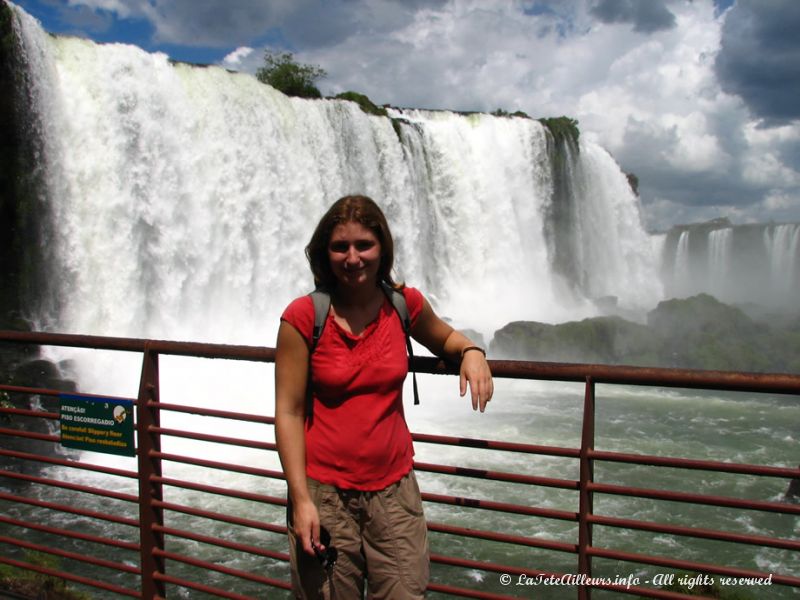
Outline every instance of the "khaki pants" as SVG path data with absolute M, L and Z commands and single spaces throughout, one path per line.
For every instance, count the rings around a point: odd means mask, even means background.
M 308 479 L 310 495 L 319 511 L 321 525 L 329 531 L 332 545 L 337 549 L 338 557 L 334 566 L 327 570 L 322 568 L 317 558 L 304 552 L 294 533 L 291 522 L 291 502 L 288 507 L 289 527 L 289 542 L 292 570 L 292 587 L 297 599 L 356 600 L 363 598 L 365 579 L 367 583 L 368 597 L 375 600 L 423 599 L 429 576 L 429 555 L 426 525 L 418 486 L 413 470 L 399 481 L 380 491 L 370 492 L 340 489 Z

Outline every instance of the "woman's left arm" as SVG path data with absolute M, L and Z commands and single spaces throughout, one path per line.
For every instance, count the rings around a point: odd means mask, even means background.
M 435 314 L 427 299 L 423 299 L 422 309 L 411 330 L 412 337 L 422 344 L 437 356 L 460 362 L 460 395 L 465 396 L 469 384 L 473 409 L 483 412 L 493 393 L 493 382 L 491 372 L 483 351 L 467 337 L 450 326 Z

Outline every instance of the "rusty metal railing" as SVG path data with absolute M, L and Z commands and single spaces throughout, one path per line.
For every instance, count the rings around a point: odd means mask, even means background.
M 0 563 L 121 596 L 164 599 L 175 586 L 222 598 L 255 598 L 289 589 L 285 532 L 280 516 L 286 495 L 264 493 L 263 484 L 245 489 L 210 481 L 209 473 L 241 476 L 264 482 L 283 480 L 282 471 L 251 463 L 236 463 L 211 455 L 199 456 L 163 451 L 162 440 L 169 438 L 275 454 L 274 442 L 162 426 L 162 414 L 190 415 L 272 427 L 273 417 L 161 401 L 159 357 L 167 355 L 273 363 L 275 350 L 267 348 L 41 333 L 0 332 L 0 342 L 132 352 L 142 354 L 141 384 L 135 401 L 137 441 L 135 468 L 93 464 L 77 456 L 16 450 L 4 444 L 0 454 L 7 466 L 0 471 L 0 522 L 8 534 L 0 535 Z M 572 541 L 534 535 L 512 534 L 450 523 L 428 522 L 432 534 L 503 545 L 502 556 L 522 552 L 552 552 L 575 557 L 572 571 L 557 570 L 537 553 L 537 569 L 464 555 L 431 554 L 433 565 L 461 574 L 451 579 L 435 578 L 429 592 L 475 598 L 509 598 L 514 590 L 528 598 L 532 588 L 520 588 L 519 583 L 536 583 L 542 593 L 552 584 L 561 598 L 566 585 L 584 599 L 595 589 L 654 598 L 690 598 L 684 594 L 641 584 L 638 577 L 619 578 L 595 573 L 595 558 L 633 565 L 764 582 L 789 589 L 800 588 L 800 577 L 790 572 L 770 572 L 607 547 L 597 541 L 596 527 L 796 551 L 800 549 L 798 538 L 760 535 L 599 514 L 594 505 L 597 497 L 621 497 L 799 516 L 800 505 L 768 500 L 630 486 L 596 481 L 597 464 L 637 465 L 789 480 L 800 477 L 800 469 L 606 451 L 595 449 L 596 384 L 612 384 L 755 392 L 800 396 L 800 377 L 780 374 L 752 374 L 491 360 L 494 375 L 499 378 L 576 382 L 584 386 L 581 444 L 576 448 L 415 433 L 414 442 L 536 457 L 551 457 L 577 463 L 577 480 L 417 461 L 417 472 L 563 491 L 577 496 L 577 511 L 515 502 L 435 493 L 422 489 L 427 505 L 479 512 L 486 511 L 521 519 L 547 519 L 578 529 Z M 14 426 L 22 418 L 58 422 L 59 413 L 7 405 L 0 407 L 2 439 L 20 439 L 58 447 L 58 434 L 26 431 Z M 58 397 L 58 389 L 2 384 L 0 390 L 14 397 Z M 486 573 L 517 586 L 457 585 L 465 573 Z M 247 508 L 225 511 L 191 504 L 194 493 Z M 433 358 L 416 358 L 417 372 L 453 374 L 452 368 Z M 194 478 L 169 476 L 164 465 L 181 465 L 199 474 Z M 191 549 L 200 546 L 219 549 L 218 559 L 197 557 Z M 214 522 L 225 532 L 246 532 L 249 537 L 205 532 L 206 524 Z M 248 569 L 227 560 L 229 553 L 253 558 Z M 58 564 L 41 564 L 22 555 L 56 556 Z M 102 508 L 73 498 L 96 498 Z M 64 474 L 73 470 L 82 474 L 77 482 Z M 98 531 L 87 531 L 88 523 L 102 523 Z

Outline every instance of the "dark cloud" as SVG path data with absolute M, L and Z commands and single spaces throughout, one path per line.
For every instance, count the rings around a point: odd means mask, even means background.
M 662 0 L 600 0 L 590 8 L 590 14 L 605 23 L 632 23 L 634 31 L 642 33 L 651 33 L 662 30 L 670 29 L 676 26 L 675 16 L 667 9 Z
M 723 90 L 741 97 L 755 117 L 763 120 L 765 125 L 781 125 L 800 118 L 800 39 L 797 32 L 800 28 L 800 3 L 795 0 L 739 0 L 728 13 L 722 32 L 721 48 L 716 60 L 716 72 Z

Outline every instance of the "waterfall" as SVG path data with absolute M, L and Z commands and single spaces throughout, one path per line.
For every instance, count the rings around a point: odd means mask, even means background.
M 60 304 L 39 317 L 43 325 L 67 332 L 272 344 L 280 311 L 292 297 L 308 291 L 313 283 L 302 251 L 317 220 L 333 200 L 347 193 L 366 193 L 383 205 L 396 238 L 398 278 L 423 289 L 441 315 L 490 335 L 505 323 L 521 319 L 559 321 L 594 314 L 593 298 L 612 295 L 624 306 L 649 308 L 662 296 L 651 242 L 641 226 L 638 202 L 619 167 L 604 149 L 583 139 L 571 160 L 574 218 L 556 233 L 567 240 L 577 267 L 573 275 L 557 270 L 546 238 L 553 201 L 553 156 L 546 129 L 535 120 L 414 110 L 390 110 L 390 118 L 366 115 L 351 101 L 291 99 L 248 75 L 172 62 L 164 55 L 121 44 L 100 45 L 84 39 L 47 35 L 36 21 L 12 5 L 33 87 L 30 99 L 41 122 L 53 263 L 46 266 Z
M 800 266 L 798 255 L 800 236 L 800 224 L 781 224 L 772 226 L 764 230 L 764 242 L 770 261 L 770 271 L 771 287 L 784 297 L 790 297 L 800 285 L 800 275 L 797 270 Z
M 673 228 L 666 236 L 663 253 L 665 284 L 669 296 L 686 296 L 702 293 L 708 293 L 727 303 L 755 304 L 782 310 L 796 311 L 796 298 L 800 290 L 800 261 L 797 256 L 800 251 L 800 223 L 731 225 L 727 220 L 716 220 L 707 223 Z
M 678 296 L 685 295 L 691 286 L 691 275 L 690 268 L 691 264 L 689 254 L 689 239 L 690 233 L 687 229 L 680 233 L 675 254 L 673 270 L 673 295 Z
M 713 230 L 709 234 L 708 270 L 710 291 L 717 297 L 726 297 L 726 283 L 728 282 L 733 238 L 732 233 L 732 228 L 724 228 Z

